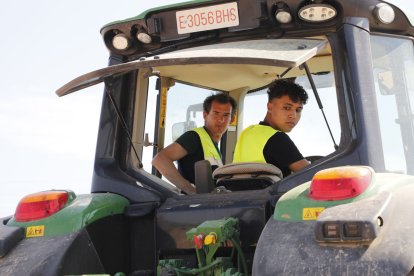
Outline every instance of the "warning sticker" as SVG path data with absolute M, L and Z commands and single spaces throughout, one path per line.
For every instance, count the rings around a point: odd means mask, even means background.
M 234 114 L 233 120 L 230 122 L 230 126 L 237 126 L 237 122 L 238 118 L 236 117 L 238 117 L 237 110 Z
M 160 105 L 159 122 L 159 128 L 165 128 L 166 111 L 167 105 L 167 93 L 168 89 L 166 88 L 162 88 L 161 91 Z
M 303 208 L 302 217 L 303 220 L 316 220 L 321 213 L 322 213 L 325 208 L 323 207 L 314 207 L 312 208 Z
M 44 231 L 45 227 L 44 225 L 41 225 L 37 226 L 31 226 L 27 227 L 26 232 L 26 236 L 27 238 L 34 237 L 40 237 L 44 236 Z

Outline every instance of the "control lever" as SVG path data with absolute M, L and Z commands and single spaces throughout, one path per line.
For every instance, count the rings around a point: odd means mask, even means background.
M 148 133 L 145 133 L 143 145 L 145 147 L 152 146 L 157 147 L 157 144 L 153 143 L 149 141 L 149 137 Z

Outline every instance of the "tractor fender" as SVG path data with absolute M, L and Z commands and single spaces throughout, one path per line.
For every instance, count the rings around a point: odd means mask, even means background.
M 87 231 L 83 228 L 82 230 L 62 236 L 52 237 L 45 237 L 25 239 L 18 244 L 10 253 L 0 260 L 0 275 L 29 275 L 33 276 L 37 275 L 41 276 L 94 273 L 95 274 L 105 272 L 94 246 L 91 242 Z
M 4 225 L 0 228 L 0 245 L 5 245 L 0 248 L 3 256 L 0 260 L 0 275 L 65 275 L 96 274 L 108 272 L 116 272 L 126 267 L 127 258 L 124 240 L 127 236 L 126 227 L 126 220 L 124 216 L 125 207 L 129 206 L 129 201 L 118 195 L 107 193 L 97 194 L 79 195 L 63 209 L 49 217 L 43 219 L 26 222 L 16 222 L 13 217 L 2 220 Z M 114 256 L 113 251 L 120 252 Z
M 412 213 L 414 202 L 412 198 L 414 191 L 414 185 L 413 183 L 388 191 L 379 193 L 370 197 L 353 202 L 328 208 L 320 214 L 318 220 L 286 221 L 278 220 L 273 217 L 268 221 L 259 239 L 255 254 L 252 275 L 259 275 L 364 275 L 407 275 L 414 266 L 414 217 Z M 344 217 L 349 220 L 353 217 L 357 221 L 368 213 L 381 216 L 382 224 L 374 231 L 368 232 L 376 237 L 371 241 L 355 241 L 321 242 L 318 227 L 323 219 L 329 219 L 326 221 L 341 221 Z M 325 211 L 328 215 L 324 216 Z

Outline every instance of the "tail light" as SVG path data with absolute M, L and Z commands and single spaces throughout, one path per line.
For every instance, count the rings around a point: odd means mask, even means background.
M 46 218 L 56 213 L 60 210 L 64 208 L 67 203 L 69 199 L 69 193 L 66 191 L 46 191 L 28 195 L 21 199 L 16 209 L 14 216 L 14 220 L 17 222 L 26 222 Z
M 327 169 L 317 172 L 314 176 L 312 180 L 309 192 L 309 197 L 314 200 L 323 200 L 328 201 L 339 200 L 343 200 L 355 197 L 359 195 L 365 191 L 371 182 L 373 171 L 367 167 L 359 167 L 348 166 L 344 167 L 339 167 Z

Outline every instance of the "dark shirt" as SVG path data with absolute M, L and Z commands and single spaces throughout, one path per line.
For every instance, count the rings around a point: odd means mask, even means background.
M 178 166 L 178 170 L 182 176 L 186 179 L 191 183 L 195 183 L 195 172 L 194 165 L 197 161 L 204 160 L 204 153 L 199 135 L 194 131 L 187 131 L 176 140 L 175 142 L 182 146 L 187 152 L 187 155 L 177 161 Z M 213 141 L 214 145 L 218 148 L 218 144 Z
M 291 172 L 289 168 L 289 165 L 300 160 L 304 159 L 304 158 L 294 143 L 287 134 L 281 131 L 279 131 L 272 136 L 271 136 L 265 145 L 263 152 L 266 162 L 274 165 L 279 168 L 282 172 L 284 177 L 288 176 Z M 260 125 L 269 125 L 264 122 L 260 122 Z

